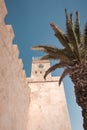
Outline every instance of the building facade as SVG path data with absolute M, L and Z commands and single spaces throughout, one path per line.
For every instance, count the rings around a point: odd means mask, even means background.
M 55 77 L 51 76 L 51 74 L 48 75 L 46 80 L 45 81 L 43 77 L 44 75 L 46 70 L 50 67 L 50 63 L 49 60 L 44 60 L 34 59 L 32 60 L 32 64 L 31 77 L 26 79 L 30 88 L 30 98 L 29 115 L 29 130 L 71 130 L 70 122 L 68 112 L 66 101 L 63 84 L 60 85 L 60 88 L 58 84 L 59 77 Z
M 26 80 L 26 75 L 24 70 L 23 69 L 23 64 L 21 59 L 19 59 L 19 51 L 17 45 L 13 45 L 14 33 L 11 25 L 6 25 L 4 21 L 4 19 L 7 13 L 7 10 L 5 5 L 4 0 L 0 0 L 0 130 L 29 130 L 28 127 L 28 120 L 29 102 L 29 89 Z
M 23 64 L 21 59 L 19 59 L 19 51 L 17 47 L 17 45 L 13 45 L 14 33 L 11 25 L 6 25 L 4 21 L 4 19 L 7 14 L 7 10 L 5 5 L 4 0 L 0 0 L 0 52 L 0 130 L 71 130 L 70 124 L 67 107 L 65 97 L 63 85 L 63 83 L 59 88 L 58 83 L 59 77 L 52 77 L 50 73 L 45 81 L 43 77 L 45 73 L 45 72 L 50 66 L 50 62 L 47 60 L 40 61 L 39 59 L 33 59 L 32 62 L 31 77 L 27 78 L 26 77 L 25 71 L 23 69 Z

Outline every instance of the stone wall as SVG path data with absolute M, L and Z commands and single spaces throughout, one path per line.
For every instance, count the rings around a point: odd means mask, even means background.
M 28 84 L 27 86 L 25 71 L 23 71 L 23 67 L 22 60 L 18 58 L 19 56 L 19 52 L 17 46 L 12 44 L 12 43 L 14 36 L 14 34 L 11 25 L 6 25 L 4 22 L 4 17 L 6 16 L 7 12 L 4 0 L 0 0 L 0 130 L 28 130 L 28 120 L 29 102 L 29 93 Z
M 69 117 L 68 110 L 66 102 L 66 99 L 64 91 L 63 83 L 62 83 L 59 88 L 59 84 L 58 86 L 59 79 L 60 77 L 51 76 L 51 74 L 47 76 L 46 80 L 44 80 L 43 76 L 45 71 L 50 67 L 50 63 L 49 60 L 42 60 L 42 61 L 38 59 L 34 59 L 32 62 L 32 70 L 31 77 L 27 78 L 27 81 L 29 85 L 30 89 L 30 98 L 29 115 L 29 130 L 71 130 L 70 120 Z

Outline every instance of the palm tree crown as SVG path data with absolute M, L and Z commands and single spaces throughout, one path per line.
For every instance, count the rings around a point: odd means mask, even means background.
M 67 74 L 71 74 L 76 66 L 78 67 L 79 64 L 83 64 L 83 61 L 86 65 L 87 61 L 87 23 L 84 30 L 84 31 L 83 35 L 80 28 L 79 15 L 78 11 L 76 11 L 76 18 L 75 22 L 73 22 L 72 15 L 71 13 L 70 16 L 65 8 L 66 22 L 66 32 L 64 32 L 57 26 L 53 23 L 50 23 L 50 25 L 54 31 L 55 33 L 55 35 L 58 39 L 62 45 L 63 47 L 63 49 L 58 48 L 56 47 L 44 45 L 40 45 L 34 46 L 32 48 L 33 50 L 37 50 L 41 51 L 46 52 L 46 55 L 41 58 L 42 60 L 45 59 L 52 59 L 60 61 L 56 64 L 50 67 L 46 72 L 44 76 L 45 79 L 47 75 L 52 71 L 58 68 L 65 68 L 63 73 L 59 81 L 59 85 L 60 84 L 62 80 Z

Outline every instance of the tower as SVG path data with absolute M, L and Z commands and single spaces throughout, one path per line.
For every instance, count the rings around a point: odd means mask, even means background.
M 45 72 L 50 66 L 50 64 L 49 60 L 45 60 L 33 59 L 32 62 L 32 66 L 31 77 L 26 79 L 30 88 L 31 93 L 30 94 L 30 99 L 29 116 L 29 130 L 71 130 L 70 122 L 68 114 L 68 110 L 67 108 L 65 96 L 64 92 L 63 83 L 59 88 L 58 83 L 59 77 L 52 77 L 51 74 L 48 75 L 46 80 L 45 81 L 43 77 Z

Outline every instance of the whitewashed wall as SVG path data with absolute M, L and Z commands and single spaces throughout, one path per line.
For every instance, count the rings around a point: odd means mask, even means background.
M 4 17 L 6 16 L 7 12 L 4 0 L 0 0 L 0 130 L 29 130 L 28 127 L 28 120 L 29 102 L 29 92 L 28 85 L 27 85 L 25 72 L 23 69 L 23 67 L 22 60 L 18 58 L 19 54 L 19 52 L 17 46 L 12 44 L 12 43 L 14 36 L 14 34 L 11 25 L 6 25 L 4 21 Z

